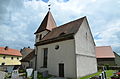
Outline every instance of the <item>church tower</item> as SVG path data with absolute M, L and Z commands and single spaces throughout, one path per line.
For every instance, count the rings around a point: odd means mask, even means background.
M 36 35 L 36 42 L 39 42 L 48 32 L 52 31 L 52 29 L 56 27 L 56 24 L 54 19 L 50 11 L 51 10 L 49 10 L 42 22 L 37 30 L 34 34 Z

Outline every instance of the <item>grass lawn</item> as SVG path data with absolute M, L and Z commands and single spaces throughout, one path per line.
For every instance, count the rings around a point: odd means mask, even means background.
M 114 74 L 112 73 L 116 71 L 114 70 L 108 70 L 106 71 L 107 77 L 107 79 L 112 79 L 110 77 Z M 96 72 L 98 73 L 93 74 L 80 78 L 81 79 L 89 79 L 89 78 L 94 76 L 98 76 L 102 73 L 100 72 Z

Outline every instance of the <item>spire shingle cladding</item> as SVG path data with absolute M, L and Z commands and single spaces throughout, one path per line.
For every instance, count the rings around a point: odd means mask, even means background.
M 35 34 L 41 32 L 45 30 L 49 30 L 50 31 L 57 26 L 56 25 L 56 24 L 54 19 L 50 11 L 48 11 L 47 15 L 46 15 L 41 24 L 35 33 Z

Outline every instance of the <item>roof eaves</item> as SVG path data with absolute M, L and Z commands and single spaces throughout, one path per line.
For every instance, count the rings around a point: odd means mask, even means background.
M 0 55 L 4 55 L 13 56 L 17 56 L 22 57 L 22 55 L 17 55 L 5 54 L 0 54 Z
M 116 58 L 114 57 L 95 57 L 98 58 Z
M 74 35 L 73 37 L 74 33 L 70 33 L 72 34 L 68 34 L 64 35 L 54 38 L 46 40 L 42 40 L 42 41 L 36 43 L 35 46 L 42 45 L 55 42 L 66 40 L 70 39 L 74 39 Z

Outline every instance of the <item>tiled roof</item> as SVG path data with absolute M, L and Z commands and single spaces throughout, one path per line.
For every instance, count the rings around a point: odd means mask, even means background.
M 85 18 L 87 17 L 82 17 L 82 18 L 75 20 L 60 26 L 55 28 L 44 37 L 41 41 L 47 40 L 59 37 L 65 35 L 69 34 L 73 34 L 74 33 L 75 34 L 79 29 L 79 28 L 81 25 L 84 19 Z
M 0 54 L 5 55 L 9 55 L 18 56 L 22 56 L 19 50 L 9 48 L 5 50 L 5 47 L 0 47 Z
M 35 57 L 35 50 L 33 50 L 33 51 L 29 53 L 26 57 L 21 60 L 23 62 L 28 62 Z
M 34 49 L 26 47 L 22 48 L 24 49 L 20 49 L 22 50 L 20 51 L 22 55 L 23 58 L 27 55 L 34 50 Z
M 32 48 L 28 48 L 24 47 L 26 48 L 21 49 L 21 52 L 31 53 L 30 52 L 34 50 Z
M 115 58 L 115 56 L 112 50 L 111 46 L 98 46 L 100 47 L 96 47 L 96 57 L 99 58 Z
M 47 15 L 46 15 L 41 24 L 35 33 L 35 34 L 41 32 L 45 30 L 49 30 L 50 31 L 57 26 L 56 25 L 56 24 L 52 15 L 50 11 L 48 11 Z

